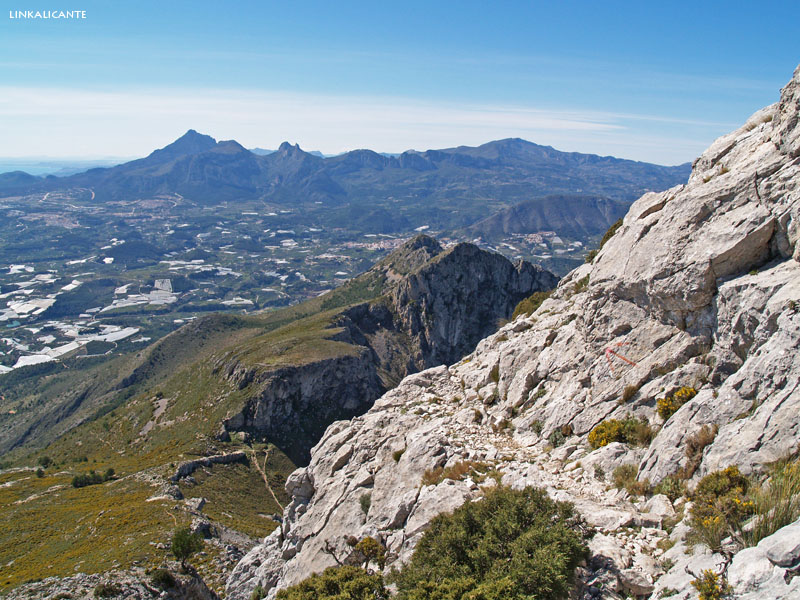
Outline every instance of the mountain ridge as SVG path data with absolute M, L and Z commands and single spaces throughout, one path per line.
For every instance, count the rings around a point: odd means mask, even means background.
M 155 194 L 176 193 L 208 202 L 211 198 L 197 182 L 202 182 L 213 188 L 216 200 L 261 196 L 280 201 L 289 193 L 301 194 L 310 191 L 315 200 L 335 203 L 346 189 L 351 197 L 359 184 L 345 175 L 357 173 L 362 177 L 388 170 L 412 181 L 427 172 L 440 172 L 446 177 L 465 176 L 466 172 L 489 170 L 501 167 L 516 169 L 517 173 L 505 174 L 512 180 L 530 177 L 529 171 L 544 167 L 579 169 L 575 176 L 586 178 L 585 168 L 589 165 L 594 169 L 603 169 L 629 186 L 638 178 L 655 188 L 688 172 L 688 164 L 669 167 L 610 157 L 564 152 L 515 138 L 490 142 L 476 147 L 460 147 L 420 152 L 408 150 L 396 157 L 379 154 L 370 150 L 354 150 L 334 157 L 323 157 L 303 151 L 298 145 L 283 142 L 276 151 L 264 154 L 251 152 L 234 141 L 221 142 L 190 129 L 183 136 L 143 158 L 111 167 L 91 169 L 83 173 L 63 177 L 49 176 L 33 180 L 19 176 L 0 178 L 0 189 L 8 193 L 34 193 L 72 187 L 92 188 L 98 198 L 144 197 Z M 222 153 L 230 155 L 228 162 L 212 159 Z M 275 183 L 279 183 L 287 189 L 278 191 Z

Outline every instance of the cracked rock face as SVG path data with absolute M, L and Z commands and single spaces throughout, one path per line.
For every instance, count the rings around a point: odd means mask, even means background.
M 468 477 L 423 485 L 425 471 L 469 460 L 487 462 L 500 471 L 504 485 L 544 487 L 554 499 L 570 501 L 599 534 L 592 542 L 593 557 L 582 576 L 584 597 L 618 598 L 627 593 L 656 597 L 667 586 L 677 591 L 676 599 L 696 595 L 683 568 L 714 568 L 721 557 L 699 552 L 687 558 L 683 553 L 686 524 L 681 522 L 671 534 L 676 545 L 665 553 L 656 543 L 668 537 L 662 522 L 676 511 L 665 497 L 638 505 L 606 482 L 611 470 L 625 463 L 639 466 L 639 478 L 654 483 L 686 466 L 686 441 L 704 425 L 718 425 L 719 431 L 702 456 L 693 479 L 732 464 L 752 473 L 800 443 L 800 362 L 796 358 L 800 342 L 800 152 L 800 68 L 775 104 L 758 112 L 740 129 L 716 141 L 696 162 L 688 183 L 657 194 L 647 194 L 633 204 L 621 227 L 592 262 L 573 271 L 533 315 L 522 317 L 481 342 L 472 354 L 455 365 L 434 368 L 406 378 L 361 417 L 332 424 L 312 452 L 310 465 L 294 473 L 286 486 L 294 498 L 285 511 L 283 527 L 250 552 L 230 576 L 227 589 L 230 598 L 246 598 L 258 582 L 272 593 L 330 565 L 349 556 L 346 536 L 375 536 L 388 547 L 388 569 L 407 560 L 432 517 L 480 495 L 479 483 Z M 602 420 L 628 414 L 647 420 L 658 432 L 645 450 L 617 446 L 591 451 L 586 436 Z M 761 572 L 741 570 L 743 594 L 778 585 L 768 549 L 761 549 L 756 561 L 735 560 Z M 656 401 L 684 386 L 696 388 L 699 393 L 665 422 L 656 414 Z M 372 502 L 365 513 L 360 499 L 368 493 Z M 662 557 L 676 563 L 665 575 Z

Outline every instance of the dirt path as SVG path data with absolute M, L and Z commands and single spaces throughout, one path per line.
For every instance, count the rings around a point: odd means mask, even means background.
M 278 499 L 270 485 L 265 471 L 267 462 L 269 455 L 269 451 L 265 449 L 264 466 L 259 465 L 256 451 L 251 447 L 250 449 L 253 455 L 253 462 L 256 468 L 259 472 L 264 480 L 265 486 L 277 505 L 282 510 L 284 507 Z

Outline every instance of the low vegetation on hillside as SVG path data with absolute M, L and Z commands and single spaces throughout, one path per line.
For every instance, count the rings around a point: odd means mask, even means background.
M 585 529 L 569 504 L 553 501 L 543 490 L 532 488 L 519 490 L 498 486 L 487 490 L 482 498 L 462 505 L 451 514 L 441 514 L 435 518 L 417 546 L 410 562 L 389 578 L 397 587 L 398 600 L 452 599 L 559 600 L 567 598 L 573 588 L 575 569 L 586 556 Z M 384 583 L 380 575 L 363 568 L 341 567 L 329 569 L 279 593 L 279 600 L 330 600 L 342 598 L 367 599 L 387 597 Z

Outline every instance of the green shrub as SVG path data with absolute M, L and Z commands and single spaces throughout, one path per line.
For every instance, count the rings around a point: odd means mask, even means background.
M 389 596 L 380 574 L 370 574 L 364 569 L 351 566 L 329 567 L 321 574 L 314 574 L 297 585 L 278 591 L 276 600 L 388 600 Z
M 401 449 L 399 449 L 393 452 L 392 457 L 395 462 L 399 462 L 401 458 L 405 451 L 405 448 Z
M 171 545 L 171 550 L 176 559 L 180 561 L 182 566 L 185 568 L 187 560 L 195 553 L 199 551 L 203 548 L 203 539 L 197 534 L 192 533 L 188 527 L 184 527 L 176 529 L 172 536 Z
M 250 600 L 262 600 L 267 597 L 267 592 L 259 582 L 254 589 L 250 596 Z
M 580 279 L 574 284 L 572 292 L 574 295 L 583 291 L 588 287 L 590 277 L 591 276 L 587 275 Z
M 122 594 L 122 589 L 114 584 L 108 583 L 100 583 L 95 587 L 94 592 L 94 598 L 110 598 Z
M 591 263 L 595 258 L 604 245 L 617 231 L 623 223 L 623 219 L 621 217 L 620 219 L 610 226 L 610 227 L 603 236 L 597 249 L 594 249 L 588 252 L 585 258 L 585 263 Z
M 103 482 L 103 477 L 92 469 L 88 473 L 74 476 L 72 480 L 72 486 L 76 488 L 99 484 Z
M 499 364 L 495 364 L 492 368 L 489 375 L 492 382 L 496 383 L 495 384 L 499 382 Z
M 601 239 L 598 250 L 602 248 L 615 234 L 622 225 L 623 223 L 623 218 L 619 218 L 616 222 L 612 224 Z
M 645 496 L 651 493 L 649 481 L 640 482 L 637 480 L 638 472 L 638 466 L 635 464 L 626 464 L 615 468 L 612 474 L 612 482 L 617 489 L 625 489 L 631 496 Z
M 541 422 L 542 421 L 537 419 L 532 422 L 530 426 L 532 431 L 537 435 L 537 436 L 541 434 L 543 427 L 543 423 Z
M 359 541 L 354 548 L 358 552 L 364 557 L 364 569 L 368 568 L 370 563 L 376 563 L 381 570 L 384 568 L 386 560 L 385 549 L 383 545 L 374 538 L 368 536 Z
M 102 476 L 91 469 L 88 473 L 74 476 L 72 480 L 72 486 L 76 488 L 99 484 L 107 481 L 113 478 L 115 473 L 114 468 L 109 468 Z
M 38 467 L 35 473 L 37 478 L 43 478 L 45 473 L 44 474 L 44 470 L 40 467 L 39 469 Z
M 620 442 L 635 445 L 647 446 L 652 440 L 654 433 L 645 419 L 637 419 L 629 415 L 622 420 L 614 419 L 608 419 L 600 423 L 589 433 L 588 442 L 595 449 L 613 442 Z
M 654 494 L 664 494 L 673 502 L 679 498 L 687 494 L 688 491 L 685 482 L 674 476 L 667 476 L 658 483 L 653 490 Z
M 548 437 L 548 442 L 553 448 L 557 448 L 565 442 L 565 437 L 560 429 L 556 429 L 550 433 Z
M 175 587 L 176 581 L 174 577 L 169 570 L 162 568 L 154 570 L 151 576 L 151 582 L 153 586 L 163 590 L 167 590 Z
M 395 577 L 398 589 L 398 600 L 530 599 L 547 600 L 566 599 L 573 587 L 575 569 L 587 554 L 580 522 L 570 504 L 552 501 L 543 490 L 531 488 L 517 491 L 506 487 L 498 487 L 488 491 L 483 499 L 466 503 L 450 514 L 442 514 L 436 517 L 418 544 L 410 561 Z
M 512 315 L 512 320 L 522 315 L 529 315 L 534 313 L 541 305 L 552 294 L 553 290 L 548 291 L 536 292 L 524 299 L 517 304 Z
M 50 457 L 46 456 L 42 456 L 37 460 L 37 464 L 43 468 L 46 469 L 52 464 L 52 460 Z
M 671 395 L 657 400 L 657 412 L 664 421 L 668 420 L 678 409 L 694 397 L 697 393 L 696 388 L 686 387 L 682 387 Z
M 360 496 L 359 501 L 360 506 L 363 513 L 367 515 L 371 506 L 371 493 L 365 493 Z

